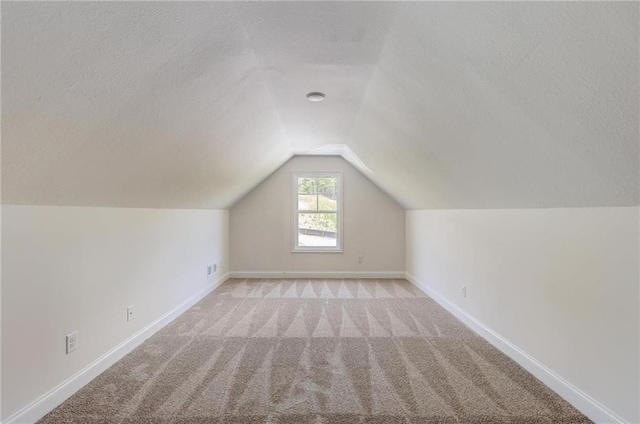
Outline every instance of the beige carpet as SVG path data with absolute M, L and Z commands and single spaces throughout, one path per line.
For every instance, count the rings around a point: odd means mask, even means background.
M 405 280 L 230 280 L 101 375 L 39 422 L 44 423 L 283 423 L 589 423 L 587 419 L 530 374 L 478 336 Z

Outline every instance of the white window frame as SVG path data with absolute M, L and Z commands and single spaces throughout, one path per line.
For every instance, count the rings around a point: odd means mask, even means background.
M 292 220 L 293 224 L 292 229 L 292 253 L 343 253 L 343 173 L 340 171 L 316 171 L 312 172 L 306 171 L 293 171 L 292 176 Z M 316 178 L 325 177 L 337 178 L 337 211 L 303 211 L 313 213 L 336 213 L 337 221 L 337 228 L 336 247 L 310 246 L 299 246 L 298 227 L 298 219 L 299 215 L 298 204 L 298 177 Z

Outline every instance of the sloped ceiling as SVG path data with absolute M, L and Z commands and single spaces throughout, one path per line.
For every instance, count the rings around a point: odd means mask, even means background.
M 292 156 L 322 150 L 325 145 L 344 145 L 373 181 L 409 209 L 440 208 L 523 208 L 638 205 L 640 196 L 639 151 L 638 3 L 446 2 L 442 3 L 360 2 L 2 2 L 2 203 L 175 208 L 227 208 Z M 323 90 L 328 96 L 321 104 L 305 101 L 306 92 Z

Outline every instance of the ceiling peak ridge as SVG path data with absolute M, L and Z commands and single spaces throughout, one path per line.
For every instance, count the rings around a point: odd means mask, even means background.
M 402 3 L 398 1 L 398 5 L 386 35 L 383 43 L 380 49 L 375 63 L 372 67 L 373 69 L 368 79 L 359 104 L 357 112 L 351 125 L 348 132 L 348 136 L 347 141 L 351 140 L 354 128 L 361 115 L 363 105 L 368 93 L 374 76 L 379 68 L 381 59 L 389 47 L 390 43 L 398 18 L 403 7 Z
M 261 83 L 268 96 L 272 111 L 277 118 L 280 127 L 288 145 L 291 151 L 293 151 L 293 147 L 289 133 L 287 128 L 284 124 L 278 108 L 275 103 L 273 94 L 270 89 L 264 77 L 264 73 L 265 67 L 257 54 L 255 48 L 252 44 L 246 28 L 246 26 L 237 9 L 237 6 L 234 4 L 232 9 L 246 43 L 246 45 L 251 52 L 259 74 Z

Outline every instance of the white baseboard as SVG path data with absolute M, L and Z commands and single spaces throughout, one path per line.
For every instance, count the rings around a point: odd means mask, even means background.
M 97 359 L 80 371 L 24 408 L 6 419 L 2 424 L 29 424 L 34 423 L 58 406 L 100 374 L 110 367 L 154 334 L 179 316 L 211 292 L 230 277 L 228 272 L 217 279 L 211 284 L 189 298 L 155 321 Z
M 420 281 L 407 272 L 405 278 L 413 284 L 494 346 L 516 362 L 571 404 L 581 412 L 596 423 L 609 424 L 626 424 L 626 421 L 544 365 L 509 341 L 441 295 L 426 284 Z
M 404 279 L 406 275 L 404 271 L 389 271 L 367 272 L 349 272 L 305 271 L 237 271 L 230 273 L 231 278 L 249 278 L 266 279 L 289 278 L 306 279 L 304 278 L 335 279 Z

